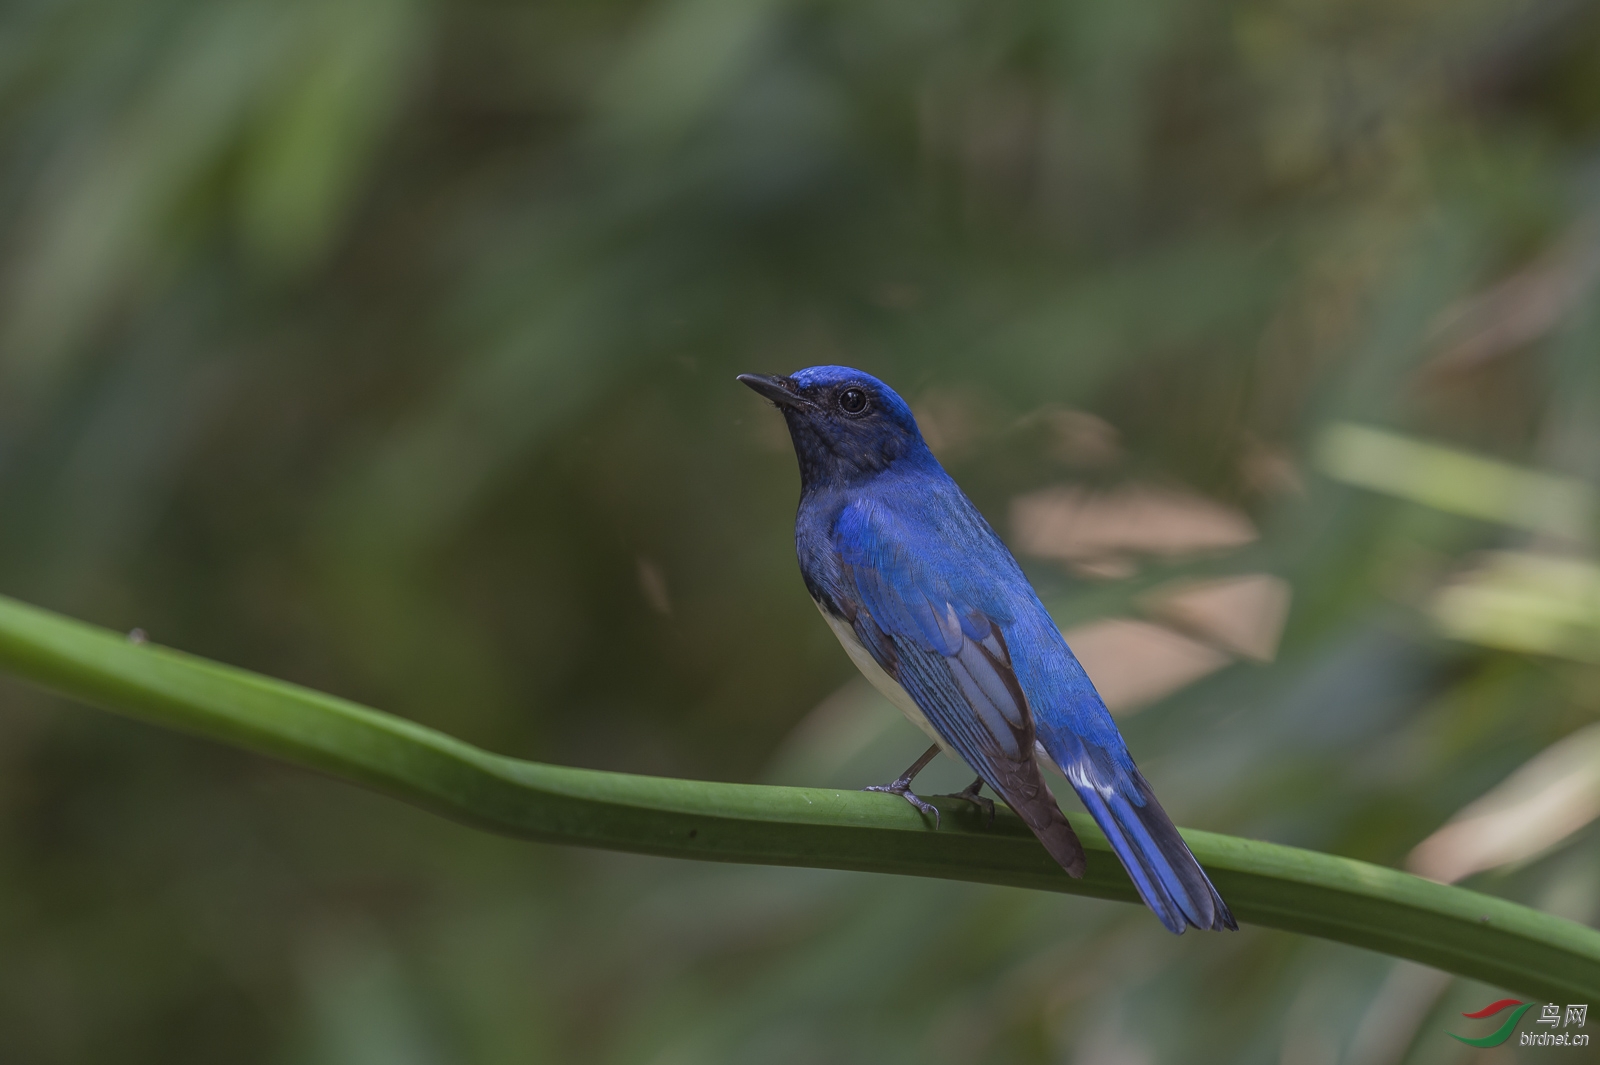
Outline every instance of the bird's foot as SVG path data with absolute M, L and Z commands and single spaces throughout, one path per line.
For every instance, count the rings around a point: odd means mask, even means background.
M 936 829 L 940 826 L 940 812 L 935 806 L 918 796 L 910 790 L 910 777 L 902 777 L 889 784 L 867 786 L 863 791 L 881 792 L 900 796 L 924 815 L 933 815 Z
M 986 813 L 988 825 L 992 826 L 995 816 L 995 805 L 993 801 L 979 794 L 984 785 L 984 781 L 980 777 L 961 792 L 945 796 L 968 802 Z

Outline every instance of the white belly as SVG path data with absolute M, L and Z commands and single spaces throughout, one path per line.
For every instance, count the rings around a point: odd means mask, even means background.
M 906 690 L 882 669 L 859 640 L 846 622 L 833 616 L 818 603 L 819 610 L 851 659 L 866 679 L 950 757 L 963 764 L 964 760 L 937 732 Z

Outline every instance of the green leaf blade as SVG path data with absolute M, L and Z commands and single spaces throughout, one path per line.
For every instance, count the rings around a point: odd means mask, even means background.
M 1089 855 L 1089 873 L 1075 881 L 1056 866 L 1018 818 L 1003 810 L 991 826 L 965 804 L 942 799 L 943 827 L 937 831 L 899 798 L 871 793 L 680 780 L 544 765 L 495 755 L 414 723 L 336 697 L 152 645 L 0 597 L 0 668 L 39 686 L 117 713 L 253 751 L 367 787 L 477 827 L 533 841 L 708 861 L 812 867 L 954 879 L 1137 902 L 1137 895 L 1100 832 L 1085 815 L 1070 816 Z M 1540 998 L 1600 999 L 1600 932 L 1518 904 L 1351 859 L 1206 832 L 1186 831 L 1184 835 L 1240 921 L 1374 949 Z

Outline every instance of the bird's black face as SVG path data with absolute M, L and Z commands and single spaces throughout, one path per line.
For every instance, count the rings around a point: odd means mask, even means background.
M 899 396 L 877 379 L 846 367 L 812 367 L 789 377 L 747 374 L 737 379 L 773 402 L 785 416 L 799 461 L 804 486 L 847 483 L 881 472 L 900 459 L 926 454 L 926 448 L 909 408 Z

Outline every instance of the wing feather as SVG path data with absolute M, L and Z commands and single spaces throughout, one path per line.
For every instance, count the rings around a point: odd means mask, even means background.
M 931 573 L 899 545 L 908 541 L 894 532 L 892 514 L 863 500 L 845 509 L 835 527 L 835 546 L 842 566 L 843 590 L 864 608 L 844 611 L 858 639 L 883 669 L 903 687 L 941 736 L 1022 819 L 1069 874 L 1081 877 L 1085 863 L 1082 847 L 1043 779 L 1035 758 L 1035 726 L 997 619 Z

